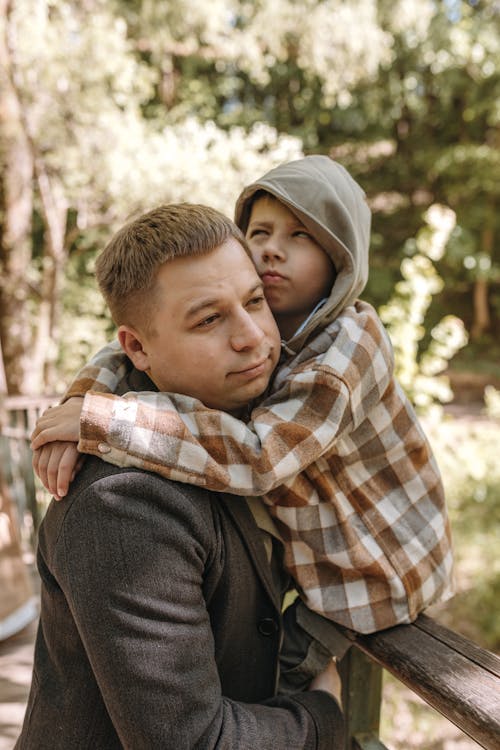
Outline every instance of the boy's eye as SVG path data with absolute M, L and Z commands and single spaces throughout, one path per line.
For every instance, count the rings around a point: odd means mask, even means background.
M 248 238 L 251 239 L 259 235 L 267 235 L 268 233 L 266 230 L 258 228 L 251 230 L 248 235 Z
M 293 236 L 294 236 L 303 237 L 301 238 L 311 239 L 311 235 L 309 233 L 304 230 L 299 230 L 295 232 L 294 231 Z

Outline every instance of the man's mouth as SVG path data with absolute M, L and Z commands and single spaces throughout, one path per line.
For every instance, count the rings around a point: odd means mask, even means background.
M 269 356 L 267 356 L 253 363 L 238 371 L 234 371 L 229 374 L 239 377 L 243 379 L 251 379 L 257 377 L 266 372 L 269 362 Z

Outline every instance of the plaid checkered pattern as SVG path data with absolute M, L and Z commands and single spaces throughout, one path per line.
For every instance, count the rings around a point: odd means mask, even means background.
M 253 411 L 248 425 L 185 396 L 135 392 L 120 398 L 104 393 L 86 393 L 82 415 L 80 449 L 119 466 L 131 466 L 153 471 L 171 479 L 229 493 L 263 497 L 277 523 L 285 544 L 285 563 L 310 609 L 363 634 L 413 620 L 428 604 L 449 595 L 452 566 L 451 538 L 440 474 L 425 436 L 406 396 L 393 377 L 393 349 L 373 307 L 360 301 L 349 307 L 296 356 L 279 368 L 270 396 Z M 85 392 L 91 379 L 94 391 L 116 387 L 111 370 L 124 360 L 115 352 L 81 371 L 67 396 Z

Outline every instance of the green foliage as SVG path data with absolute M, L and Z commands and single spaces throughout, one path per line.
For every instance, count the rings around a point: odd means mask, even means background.
M 407 264 L 409 246 L 404 241 L 418 232 L 425 210 L 435 202 L 452 207 L 458 219 L 444 256 L 430 262 L 445 283 L 431 292 L 425 327 L 433 327 L 451 311 L 471 328 L 477 319 L 475 284 L 486 281 L 493 339 L 500 320 L 500 215 L 496 209 L 500 195 L 499 127 L 500 123 L 500 12 L 497 3 L 460 1 L 440 4 L 430 0 L 278 0 L 272 3 L 229 0 L 200 3 L 195 0 L 40 0 L 13 0 L 8 32 L 13 50 L 14 71 L 30 133 L 44 167 L 68 206 L 67 254 L 86 251 L 92 256 L 123 219 L 160 201 L 193 200 L 211 203 L 230 213 L 240 187 L 276 163 L 309 152 L 334 153 L 364 186 L 374 213 L 371 275 L 366 294 L 378 307 L 390 297 L 404 259 L 407 288 L 424 276 L 429 289 L 438 283 L 420 260 Z M 41 259 L 46 227 L 33 234 L 33 326 L 37 319 Z M 440 327 L 433 338 L 445 359 L 451 327 Z M 416 340 L 419 350 L 427 345 L 426 336 Z M 418 376 L 430 367 L 422 361 Z
M 500 218 L 494 207 L 498 205 L 500 178 L 498 147 L 500 95 L 500 15 L 498 4 L 455 2 L 453 14 L 448 3 L 408 2 L 379 2 L 379 23 L 393 39 L 391 63 L 379 67 L 376 87 L 362 82 L 351 91 L 352 103 L 345 111 L 338 109 L 332 114 L 337 128 L 331 135 L 337 154 L 345 150 L 345 138 L 353 147 L 346 157 L 351 168 L 360 178 L 375 206 L 374 231 L 385 240 L 378 249 L 381 262 L 392 271 L 396 260 L 394 249 L 418 226 L 420 213 L 434 201 L 452 207 L 468 247 L 463 254 L 448 253 L 439 269 L 447 282 L 433 306 L 453 311 L 472 326 L 478 314 L 472 292 L 476 279 L 486 279 L 489 285 L 489 307 L 493 316 L 492 330 L 498 329 Z M 392 143 L 392 150 L 384 160 L 360 143 L 358 132 L 364 141 L 386 139 Z M 375 300 L 380 301 L 376 288 L 370 283 L 369 290 Z M 352 137 L 355 115 L 362 124 Z
M 441 291 L 443 283 L 437 272 L 433 261 L 438 260 L 443 256 L 447 242 L 455 224 L 455 216 L 451 210 L 434 204 L 425 215 L 427 225 L 418 232 L 415 239 L 407 241 L 405 251 L 412 256 L 404 259 L 401 266 L 402 280 L 395 285 L 393 297 L 379 310 L 381 318 L 387 327 L 394 347 L 396 364 L 396 376 L 420 413 L 427 413 L 437 405 L 451 400 L 452 395 L 447 378 L 437 376 L 445 370 L 449 361 L 466 342 L 466 337 L 462 322 L 456 317 L 449 315 L 443 318 L 430 332 L 430 341 L 422 352 L 421 343 L 425 333 L 425 317 L 433 296 Z
M 57 362 L 57 382 L 52 383 L 52 392 L 62 393 L 74 375 L 87 360 L 100 348 L 114 337 L 115 329 L 102 296 L 96 286 L 94 275 L 95 253 L 82 253 L 75 251 L 70 258 L 62 292 L 65 314 L 60 322 L 60 343 Z
M 457 628 L 470 638 L 495 651 L 500 650 L 500 627 L 498 597 L 500 582 L 500 556 L 497 537 L 500 520 L 500 468 L 498 460 L 498 446 L 500 438 L 500 424 L 495 420 L 480 418 L 467 421 L 449 419 L 429 426 L 428 433 L 443 475 L 455 544 L 457 596 L 442 609 L 441 617 L 453 628 Z
M 496 389 L 491 385 L 486 386 L 484 393 L 485 409 L 487 415 L 492 418 L 500 419 L 500 391 Z

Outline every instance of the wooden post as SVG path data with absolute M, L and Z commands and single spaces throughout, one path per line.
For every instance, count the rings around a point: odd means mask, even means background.
M 339 664 L 339 671 L 342 679 L 343 689 L 343 703 L 346 722 L 346 741 L 345 750 L 387 750 L 379 740 L 379 732 L 382 691 L 382 668 L 353 646 Z

